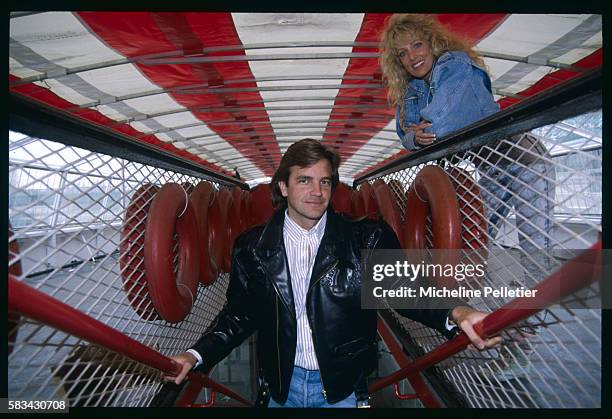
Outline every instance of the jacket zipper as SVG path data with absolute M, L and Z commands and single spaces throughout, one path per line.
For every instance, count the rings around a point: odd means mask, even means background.
M 309 320 L 309 325 L 311 336 L 313 340 L 313 345 L 317 359 L 318 360 L 320 359 L 317 350 L 317 346 L 315 341 L 315 337 Z M 322 387 L 322 391 L 324 399 L 327 400 L 327 396 L 325 388 L 322 370 L 319 364 L 319 370 Z
M 337 266 L 338 262 L 337 260 L 330 268 L 326 270 L 324 274 L 320 275 L 315 282 L 313 282 L 309 289 L 308 288 L 306 299 L 308 298 L 308 295 L 310 292 L 319 281 L 324 277 L 332 270 Z
M 276 312 L 276 336 L 277 356 L 277 360 L 279 383 L 279 393 L 283 392 L 282 391 L 282 385 L 281 366 L 280 353 L 280 349 L 279 340 L 280 342 L 279 331 L 280 327 L 279 325 L 280 321 L 279 310 L 279 301 L 281 298 L 280 293 L 275 284 L 273 284 L 273 288 L 275 292 L 276 296 L 275 300 Z M 283 303 L 286 307 L 286 305 L 283 299 Z
M 320 275 L 317 279 L 312 285 L 307 292 L 306 299 L 308 299 L 308 295 L 315 285 L 332 270 L 337 266 L 338 262 L 337 260 L 324 274 Z M 317 347 L 314 334 L 312 330 L 312 326 L 310 323 L 310 318 L 308 318 L 309 325 L 311 336 L 313 340 L 313 345 L 317 359 L 318 361 L 320 358 L 317 351 Z M 319 365 L 319 370 L 321 381 L 322 387 L 322 391 L 324 399 L 327 400 L 327 394 L 325 389 L 322 369 L 321 369 Z

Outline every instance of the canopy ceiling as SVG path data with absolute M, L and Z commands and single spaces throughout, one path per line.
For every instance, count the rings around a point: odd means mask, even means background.
M 305 137 L 316 138 L 338 148 L 342 156 L 341 177 L 348 180 L 403 153 L 395 133 L 394 111 L 388 106 L 378 64 L 377 45 L 386 14 L 340 14 L 88 12 L 50 12 L 42 13 L 13 13 L 10 20 L 9 61 L 9 92 L 46 104 L 92 124 L 101 125 L 223 173 L 232 174 L 236 167 L 243 179 L 252 184 L 264 181 L 272 175 L 283 153 L 291 143 Z M 485 58 L 498 102 L 504 108 L 602 65 L 602 15 L 438 14 L 439 20 L 474 44 Z

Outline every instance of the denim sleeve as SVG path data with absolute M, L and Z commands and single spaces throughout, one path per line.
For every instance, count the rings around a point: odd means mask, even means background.
M 422 118 L 432 123 L 431 132 L 435 133 L 437 137 L 442 137 L 450 133 L 466 126 L 465 119 L 456 116 L 462 115 L 461 104 L 461 99 L 465 94 L 467 90 L 471 88 L 470 84 L 473 80 L 471 72 L 472 68 L 471 64 L 461 60 L 450 60 L 440 64 L 438 82 L 431 101 L 420 113 Z
M 415 144 L 414 139 L 414 131 L 408 131 L 407 133 L 401 128 L 399 106 L 396 109 L 396 131 L 402 145 L 405 149 L 410 150 L 416 150 L 420 148 L 419 146 Z
M 397 105 L 395 113 L 396 125 L 396 131 L 399 138 L 401 139 L 404 137 L 405 133 L 401 127 L 400 120 L 400 107 L 398 106 Z

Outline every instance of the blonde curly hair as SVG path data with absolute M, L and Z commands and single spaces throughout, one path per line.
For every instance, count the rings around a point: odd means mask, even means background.
M 397 45 L 401 42 L 408 42 L 416 40 L 426 41 L 431 47 L 433 55 L 437 59 L 444 53 L 450 51 L 464 51 L 476 65 L 485 68 L 484 61 L 472 48 L 469 44 L 446 29 L 434 16 L 423 14 L 394 14 L 387 19 L 381 37 L 380 48 L 381 52 L 380 63 L 384 81 L 388 89 L 388 101 L 393 107 L 400 106 L 401 123 L 402 127 L 405 116 L 404 102 L 403 97 L 408 83 L 412 78 L 403 66 L 398 56 Z

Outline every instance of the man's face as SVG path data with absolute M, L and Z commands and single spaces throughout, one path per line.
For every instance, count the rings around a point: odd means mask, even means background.
M 289 216 L 299 225 L 305 229 L 310 229 L 318 222 L 328 207 L 332 192 L 332 173 L 331 166 L 328 160 L 322 159 L 312 166 L 306 167 L 292 166 L 290 169 L 290 175 L 287 183 L 280 181 L 279 185 L 282 195 L 287 198 Z

